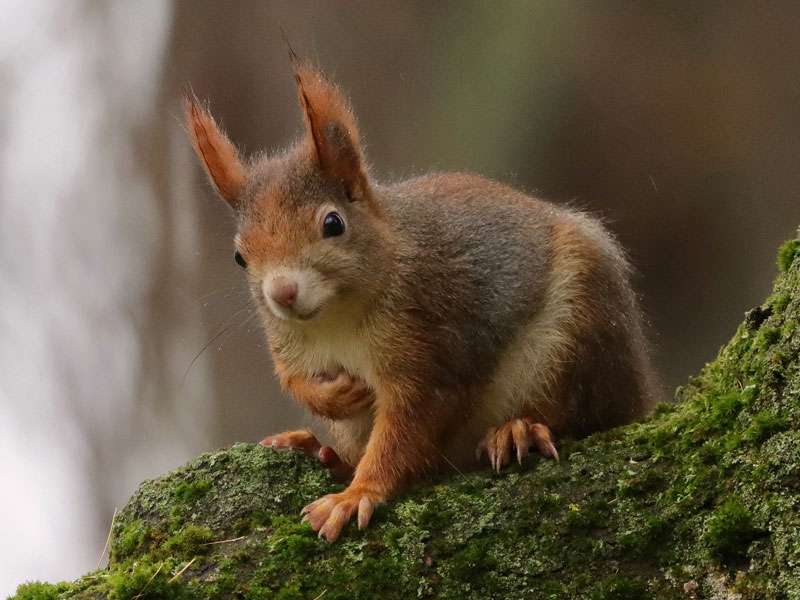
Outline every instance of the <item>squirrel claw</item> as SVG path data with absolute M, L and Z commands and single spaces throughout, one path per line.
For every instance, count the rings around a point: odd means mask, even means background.
M 338 538 L 342 530 L 352 517 L 356 515 L 358 528 L 363 529 L 367 526 L 372 516 L 375 507 L 381 500 L 376 494 L 359 490 L 346 489 L 345 491 L 337 494 L 329 494 L 307 505 L 302 511 L 303 517 L 302 521 L 308 523 L 318 536 L 332 542 Z
M 476 449 L 476 459 L 480 459 L 484 451 L 486 452 L 492 469 L 499 473 L 501 469 L 510 463 L 512 449 L 516 449 L 516 461 L 521 465 L 524 459 L 529 453 L 531 447 L 535 447 L 538 452 L 543 456 L 559 460 L 559 456 L 552 439 L 551 431 L 546 425 L 534 422 L 529 416 L 510 420 L 500 427 L 493 427 L 488 430 Z

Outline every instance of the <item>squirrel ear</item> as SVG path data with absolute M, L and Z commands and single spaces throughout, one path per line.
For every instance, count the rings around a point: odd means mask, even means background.
M 202 106 L 192 92 L 187 90 L 184 96 L 184 109 L 187 128 L 194 150 L 201 161 L 208 176 L 222 198 L 234 208 L 238 205 L 239 198 L 245 179 L 244 169 L 237 150 L 217 124 L 206 108 Z
M 368 194 L 367 179 L 354 115 L 346 99 L 339 89 L 320 72 L 307 64 L 295 64 L 295 78 L 297 82 L 300 103 L 304 113 L 309 146 L 324 173 L 343 184 L 351 200 L 361 199 Z

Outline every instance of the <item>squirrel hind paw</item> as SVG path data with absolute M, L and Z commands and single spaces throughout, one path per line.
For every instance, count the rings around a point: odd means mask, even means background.
M 493 427 L 488 430 L 476 449 L 476 456 L 479 460 L 485 452 L 494 471 L 498 472 L 510 463 L 513 451 L 517 461 L 521 465 L 524 459 L 529 453 L 531 448 L 535 448 L 542 456 L 559 460 L 559 456 L 553 441 L 553 437 L 549 427 L 528 417 L 511 419 L 499 427 Z

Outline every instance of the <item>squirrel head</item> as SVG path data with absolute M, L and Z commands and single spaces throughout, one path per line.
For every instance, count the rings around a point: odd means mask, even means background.
M 235 259 L 247 271 L 252 291 L 265 316 L 298 325 L 338 313 L 366 301 L 387 251 L 386 227 L 364 159 L 354 115 L 342 92 L 319 71 L 308 64 L 295 61 L 295 77 L 305 125 L 304 132 L 295 144 L 281 154 L 244 160 L 205 106 L 191 93 L 186 94 L 184 105 L 187 129 L 194 149 L 218 195 L 234 209 L 238 220 Z

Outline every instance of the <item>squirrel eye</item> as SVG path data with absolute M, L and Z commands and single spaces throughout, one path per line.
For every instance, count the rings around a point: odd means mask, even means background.
M 342 235 L 345 230 L 345 225 L 343 220 L 339 214 L 335 212 L 330 212 L 324 217 L 322 232 L 323 238 L 333 237 Z
M 238 251 L 235 251 L 234 257 L 235 261 L 240 267 L 245 268 L 247 267 L 247 263 L 241 253 L 237 250 Z

